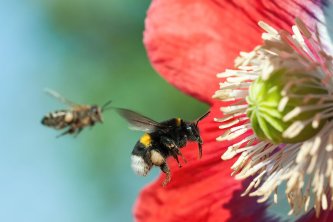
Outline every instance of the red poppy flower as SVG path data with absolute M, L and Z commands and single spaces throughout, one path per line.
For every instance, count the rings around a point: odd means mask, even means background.
M 240 51 L 250 51 L 257 45 L 261 43 L 261 31 L 257 24 L 261 20 L 267 22 L 276 28 L 290 30 L 296 16 L 302 18 L 312 29 L 320 19 L 318 14 L 324 6 L 324 1 L 315 0 L 311 1 L 295 0 L 273 0 L 269 1 L 257 0 L 240 1 L 224 0 L 153 0 L 147 15 L 144 42 L 151 62 L 155 69 L 170 83 L 181 90 L 211 105 L 211 114 L 199 124 L 204 143 L 203 150 L 203 158 L 198 161 L 196 144 L 190 144 L 181 151 L 189 162 L 180 169 L 174 160 L 169 160 L 172 176 L 171 182 L 165 187 L 160 186 L 165 176 L 160 176 L 158 180 L 149 185 L 142 190 L 134 209 L 134 215 L 137 221 L 256 221 L 277 220 L 266 213 L 267 204 L 257 204 L 256 199 L 240 196 L 248 184 L 246 181 L 237 181 L 232 177 L 230 168 L 234 161 L 221 161 L 221 155 L 230 144 L 216 142 L 216 138 L 222 133 L 217 124 L 213 121 L 213 117 L 221 116 L 220 107 L 227 104 L 212 99 L 212 96 L 219 86 L 216 74 L 228 68 L 233 68 L 234 59 L 239 55 Z M 330 211 L 321 214 L 317 221 L 324 221 L 333 216 Z M 311 212 L 302 218 L 302 221 L 314 221 L 315 215 Z

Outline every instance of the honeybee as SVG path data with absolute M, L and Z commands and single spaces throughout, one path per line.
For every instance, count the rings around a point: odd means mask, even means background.
M 83 105 L 77 104 L 69 100 L 62 96 L 58 93 L 49 89 L 47 89 L 44 91 L 61 102 L 69 106 L 69 109 L 59 110 L 49 113 L 42 118 L 41 123 L 46 126 L 59 130 L 66 129 L 64 132 L 57 136 L 58 137 L 68 134 L 72 134 L 76 136 L 86 127 L 90 126 L 94 126 L 96 122 L 103 123 L 102 114 L 104 111 L 110 108 L 109 106 L 111 101 L 106 102 L 102 107 L 95 105 Z
M 179 161 L 178 156 L 182 158 L 185 163 L 187 162 L 180 149 L 186 145 L 188 141 L 198 142 L 199 159 L 202 155 L 202 146 L 203 142 L 201 138 L 198 126 L 198 123 L 209 114 L 209 111 L 191 123 L 180 118 L 173 118 L 159 123 L 151 119 L 133 111 L 126 109 L 117 108 L 118 113 L 124 118 L 125 118 L 130 125 L 131 129 L 146 132 L 137 142 L 133 149 L 131 156 L 131 165 L 134 172 L 139 175 L 146 176 L 153 166 L 158 166 L 162 172 L 166 174 L 166 178 L 161 185 L 165 186 L 171 181 L 171 173 L 166 160 L 170 155 L 178 162 L 178 167 L 182 167 Z

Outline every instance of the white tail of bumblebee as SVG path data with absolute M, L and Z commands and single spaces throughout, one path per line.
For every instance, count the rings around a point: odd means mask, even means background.
M 142 176 L 146 176 L 148 173 L 151 167 L 147 164 L 141 156 L 133 155 L 131 157 L 131 166 L 134 172 L 138 175 Z

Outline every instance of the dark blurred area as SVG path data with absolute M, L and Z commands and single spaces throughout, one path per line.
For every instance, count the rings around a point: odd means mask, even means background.
M 0 38 L 2 52 L 0 73 L 3 78 L 0 84 L 3 121 L 1 132 L 3 139 L 0 156 L 0 176 L 1 180 L 0 221 L 29 221 L 33 222 L 46 221 L 79 222 L 133 221 L 132 208 L 140 189 L 151 181 L 158 175 L 159 171 L 155 168 L 147 178 L 134 175 L 130 167 L 130 153 L 141 133 L 128 130 L 127 123 L 111 110 L 104 113 L 104 124 L 85 130 L 76 138 L 69 136 L 55 139 L 60 132 L 41 126 L 40 119 L 48 112 L 67 107 L 42 92 L 44 88 L 54 89 L 70 100 L 84 104 L 102 104 L 111 99 L 115 107 L 123 107 L 135 110 L 158 121 L 174 117 L 181 117 L 188 120 L 194 119 L 206 111 L 207 106 L 180 92 L 164 81 L 152 68 L 148 61 L 142 41 L 145 13 L 151 1 L 121 0 L 55 0 L 15 1 L 5 0 L 0 9 L 0 22 L 3 32 Z

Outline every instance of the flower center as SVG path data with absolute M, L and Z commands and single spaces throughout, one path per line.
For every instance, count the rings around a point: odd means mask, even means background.
M 238 159 L 231 167 L 236 179 L 243 179 L 252 176 L 252 181 L 242 195 L 259 196 L 258 203 L 267 200 L 273 192 L 276 203 L 278 186 L 286 181 L 285 193 L 291 208 L 289 214 L 299 214 L 304 208 L 305 212 L 311 205 L 315 208 L 317 217 L 322 210 L 329 209 L 330 200 L 333 200 L 333 68 L 332 57 L 325 53 L 317 32 L 312 33 L 301 20 L 296 19 L 296 25 L 292 27 L 293 35 L 284 30 L 278 31 L 265 23 L 259 22 L 260 26 L 267 32 L 262 35 L 264 43 L 248 53 L 242 52 L 235 62 L 236 69 L 226 71 L 217 75 L 221 79 L 220 88 L 212 97 L 227 102 L 228 106 L 221 107 L 223 116 L 214 120 L 222 124 L 218 127 L 224 131 L 222 135 L 217 138 L 218 141 L 227 141 L 230 145 L 222 156 L 223 160 L 230 159 L 238 155 Z M 314 201 L 309 200 L 314 197 Z
M 258 137 L 263 140 L 268 140 L 275 144 L 284 143 L 293 143 L 302 142 L 310 138 L 314 135 L 319 132 L 326 120 L 325 118 L 321 118 L 318 124 L 316 116 L 320 113 L 324 113 L 327 107 L 332 107 L 332 102 L 323 102 L 322 98 L 328 96 L 328 92 L 317 77 L 307 73 L 288 72 L 286 69 L 280 69 L 269 75 L 268 79 L 264 80 L 261 76 L 251 84 L 249 88 L 249 94 L 246 99 L 249 106 L 247 110 L 247 115 L 250 119 L 252 128 Z M 294 127 L 296 122 L 299 127 Z

